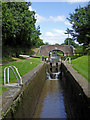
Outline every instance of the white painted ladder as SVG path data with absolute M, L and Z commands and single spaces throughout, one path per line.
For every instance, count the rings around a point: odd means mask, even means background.
M 16 67 L 12 65 L 12 66 L 5 67 L 4 70 L 4 85 L 9 84 L 9 70 L 10 68 L 13 72 L 18 81 L 18 84 L 16 85 L 21 85 L 22 83 L 22 78 L 19 73 L 17 68 Z M 6 69 L 7 71 L 7 82 L 6 79 Z M 17 74 L 15 73 L 17 72 Z M 18 76 L 16 75 L 18 74 Z M 19 76 L 19 78 L 17 77 Z M 16 72 L 15 71 L 16 69 Z
M 71 63 L 71 58 L 69 57 L 67 57 L 64 62 L 65 64 L 68 59 L 70 60 L 67 62 Z

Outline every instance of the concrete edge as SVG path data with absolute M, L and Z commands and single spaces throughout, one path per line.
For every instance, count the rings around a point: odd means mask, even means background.
M 83 90 L 83 91 L 88 98 L 90 98 L 90 83 L 80 74 L 74 69 L 73 70 L 72 64 L 68 63 L 67 61 L 65 64 L 63 60 L 62 62 L 65 67 L 66 67 L 67 71 L 69 71 L 74 78 L 81 87 Z
M 10 87 L 7 91 L 2 94 L 2 108 L 0 112 L 1 112 L 0 120 L 3 116 L 3 114 L 4 114 L 9 110 L 13 103 L 15 99 L 17 99 L 19 95 L 30 82 L 35 76 L 37 74 L 44 64 L 44 63 L 45 62 L 41 63 L 38 65 L 33 69 L 29 72 L 27 74 L 23 75 L 22 80 L 23 78 L 23 85 L 18 87 Z M 29 78 L 28 80 L 28 76 L 29 74 Z M 11 92 L 11 93 L 8 92 L 12 91 Z

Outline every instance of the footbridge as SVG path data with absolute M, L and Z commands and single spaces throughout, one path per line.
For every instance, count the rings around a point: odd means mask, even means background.
M 49 52 L 54 50 L 58 50 L 63 52 L 64 56 L 73 55 L 74 54 L 74 50 L 73 46 L 69 45 L 44 45 L 40 47 L 39 55 L 49 55 Z

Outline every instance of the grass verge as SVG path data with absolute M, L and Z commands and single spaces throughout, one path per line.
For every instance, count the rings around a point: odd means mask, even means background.
M 89 83 L 90 81 L 89 74 L 88 70 L 89 72 L 89 66 L 88 68 L 89 64 L 89 61 L 88 60 L 90 56 L 84 55 L 86 56 L 79 57 L 73 60 L 72 61 L 73 66 L 72 66 L 75 70 L 79 71 L 77 72 L 79 73 L 88 80 Z
M 21 77 L 25 74 L 32 70 L 34 68 L 39 64 L 41 63 L 41 59 L 40 58 L 30 58 L 30 59 L 18 59 L 18 61 L 15 62 L 10 62 L 10 63 L 2 65 L 2 81 L 0 82 L 0 84 L 3 84 L 4 83 L 4 69 L 5 67 L 13 65 L 18 68 L 19 73 L 20 73 Z M 10 70 L 10 83 L 14 83 L 17 82 L 17 80 L 16 77 L 14 76 L 14 73 Z M 8 88 L 2 87 L 2 92 L 4 92 Z M 1 82 L 3 82 L 1 83 Z

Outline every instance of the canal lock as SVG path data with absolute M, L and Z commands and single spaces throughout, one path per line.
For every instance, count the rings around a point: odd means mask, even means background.
M 18 104 L 16 109 L 13 113 L 11 109 L 10 110 L 4 118 L 5 119 L 9 118 L 13 119 L 22 118 L 58 118 L 63 119 L 61 118 L 68 119 L 79 119 L 77 120 L 83 119 L 88 120 L 89 116 L 89 112 L 87 98 L 83 92 L 81 88 L 71 75 L 67 71 L 65 68 L 64 64 L 58 62 L 58 63 L 51 64 L 53 63 L 45 63 L 35 76 L 19 96 L 20 98 L 20 102 L 16 101 L 17 104 Z
M 88 120 L 89 116 L 90 109 L 89 111 L 88 107 L 88 103 L 87 98 L 83 92 L 81 87 L 76 83 L 74 79 L 69 76 L 71 75 L 65 75 L 65 70 L 64 72 L 62 67 L 63 67 L 62 63 L 47 63 L 46 68 L 46 73 L 47 79 L 44 85 L 39 101 L 33 118 L 49 118 L 72 119 L 79 119 L 77 120 L 83 119 Z
M 49 80 L 54 79 L 58 80 L 62 73 L 61 68 L 61 63 L 59 62 L 53 63 L 49 62 L 51 63 L 46 64 L 46 73 L 47 79 L 51 79 Z

